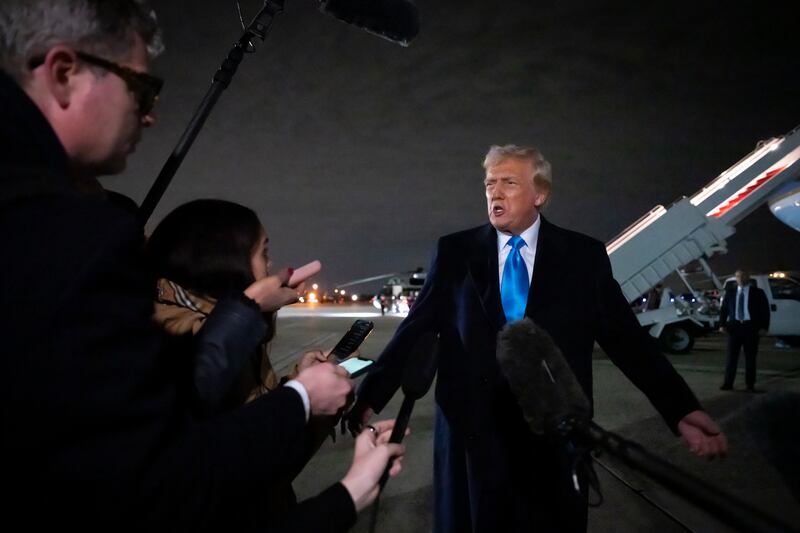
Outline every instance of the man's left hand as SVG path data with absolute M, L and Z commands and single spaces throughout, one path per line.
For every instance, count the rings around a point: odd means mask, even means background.
M 718 456 L 725 456 L 728 446 L 726 437 L 717 423 L 705 412 L 701 410 L 695 410 L 686 415 L 678 424 L 678 430 L 687 443 L 691 452 L 699 456 L 711 460 Z

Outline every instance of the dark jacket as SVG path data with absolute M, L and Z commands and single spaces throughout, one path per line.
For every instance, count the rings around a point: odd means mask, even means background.
M 37 108 L 10 78 L 0 71 L 0 292 L 3 302 L 0 321 L 3 429 L 1 469 L 7 496 L 2 503 L 6 522 L 23 524 L 26 529 L 79 526 L 83 530 L 194 530 L 250 527 L 252 517 L 241 511 L 263 498 L 265 482 L 292 462 L 306 431 L 302 401 L 294 389 L 280 389 L 235 412 L 200 422 L 191 419 L 176 390 L 178 366 L 162 350 L 162 336 L 152 322 L 152 286 L 142 265 L 142 232 L 133 215 L 105 200 L 80 197 L 69 183 L 67 157 L 55 134 Z M 352 501 L 339 483 L 282 521 L 271 517 L 263 523 L 266 530 L 343 531 L 356 519 Z M 230 321 L 225 340 L 235 350 L 237 336 L 250 337 L 261 320 L 258 311 L 239 302 L 240 321 Z
M 496 230 L 488 224 L 441 238 L 424 287 L 409 314 L 359 389 L 360 398 L 379 412 L 399 387 L 406 353 L 422 331 L 435 330 L 441 333 L 436 393 L 436 400 L 446 421 L 446 431 L 437 431 L 437 437 L 449 442 L 434 444 L 451 464 L 468 464 L 461 476 L 446 472 L 436 472 L 452 482 L 444 485 L 447 492 L 458 492 L 458 485 L 468 484 L 466 518 L 455 518 L 448 530 L 499 531 L 526 531 L 536 527 L 518 507 L 526 505 L 519 494 L 530 495 L 530 502 L 542 496 L 530 488 L 540 483 L 542 493 L 556 490 L 540 469 L 553 457 L 546 452 L 534 463 L 530 458 L 536 449 L 547 450 L 533 440 L 495 358 L 496 335 L 506 322 L 500 301 Z M 592 391 L 592 350 L 596 340 L 622 372 L 649 398 L 674 432 L 681 417 L 700 406 L 683 380 L 657 350 L 632 313 L 612 275 L 604 244 L 580 234 L 560 228 L 542 218 L 526 315 L 550 333 L 590 399 Z
M 770 322 L 770 310 L 768 301 L 764 291 L 753 284 L 749 286 L 748 309 L 752 323 L 759 329 L 768 330 Z M 736 309 L 737 287 L 737 283 L 730 283 L 726 288 L 720 308 L 720 325 L 727 326 L 734 318 Z

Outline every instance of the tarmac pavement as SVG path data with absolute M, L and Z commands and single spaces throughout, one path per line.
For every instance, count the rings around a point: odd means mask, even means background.
M 724 335 L 714 334 L 698 339 L 691 354 L 669 357 L 709 413 L 720 423 L 729 440 L 729 456 L 710 462 L 691 455 L 680 438 L 673 435 L 642 393 L 596 348 L 593 365 L 594 377 L 595 422 L 604 428 L 643 446 L 647 451 L 718 489 L 800 530 L 800 372 L 800 348 L 775 348 L 774 338 L 762 338 L 758 356 L 757 393 L 744 392 L 742 360 L 733 391 L 719 391 L 724 369 Z M 589 510 L 589 532 L 689 531 L 716 532 L 742 531 L 741 526 L 733 527 L 637 470 L 606 454 L 599 455 L 597 470 L 604 498 L 603 504 Z M 416 403 L 410 424 L 412 432 L 404 441 L 407 453 L 400 476 L 389 481 L 381 498 L 377 531 L 385 533 L 427 532 L 431 530 L 432 494 L 432 451 L 434 408 L 433 391 Z M 375 321 L 375 328 L 361 348 L 362 355 L 375 358 L 393 334 L 402 317 L 380 315 L 367 305 L 307 305 L 290 307 L 279 312 L 277 336 L 272 346 L 271 357 L 278 373 L 291 366 L 306 348 L 332 347 L 357 317 Z M 329 439 L 293 483 L 299 500 L 312 496 L 343 477 L 352 458 L 352 438 L 339 435 L 335 443 Z M 398 393 L 377 418 L 390 418 L 398 412 L 403 396 Z M 371 508 L 361 512 L 353 532 L 368 532 Z

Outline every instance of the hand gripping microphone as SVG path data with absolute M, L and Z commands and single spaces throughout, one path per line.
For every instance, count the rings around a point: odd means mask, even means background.
M 741 500 L 725 493 L 648 452 L 640 445 L 608 431 L 591 421 L 591 408 L 588 400 L 560 350 L 548 333 L 526 318 L 506 325 L 498 335 L 497 348 L 497 360 L 532 432 L 539 435 L 548 435 L 563 439 L 567 443 L 577 443 L 590 449 L 599 448 L 620 459 L 627 465 L 645 473 L 706 510 L 722 521 L 740 530 L 763 532 L 792 531 L 796 529 Z

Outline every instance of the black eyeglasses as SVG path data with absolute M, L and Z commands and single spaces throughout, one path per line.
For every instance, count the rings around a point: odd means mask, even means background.
M 125 82 L 127 87 L 135 96 L 138 104 L 140 116 L 144 117 L 152 111 L 164 82 L 161 78 L 135 70 L 103 58 L 76 50 L 76 56 L 87 63 L 104 69 L 117 75 Z M 30 60 L 27 67 L 32 70 L 44 63 L 44 57 L 37 57 Z
M 77 57 L 86 62 L 104 69 L 117 75 L 126 83 L 127 87 L 136 97 L 139 108 L 139 114 L 143 117 L 150 114 L 158 99 L 159 94 L 164 82 L 161 78 L 145 73 L 141 72 L 105 59 L 86 53 L 80 51 L 76 51 Z

